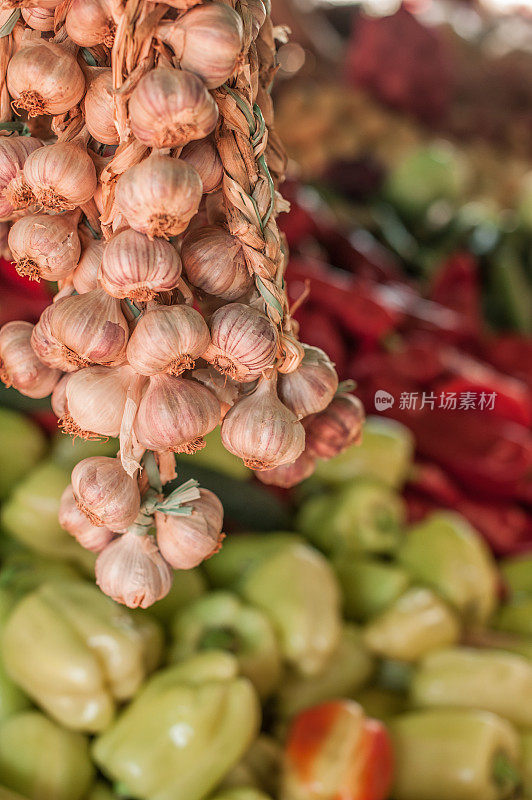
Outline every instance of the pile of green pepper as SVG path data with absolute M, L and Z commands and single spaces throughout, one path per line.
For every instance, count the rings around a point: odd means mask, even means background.
M 480 536 L 458 515 L 442 511 L 408 527 L 400 491 L 411 466 L 412 444 L 408 431 L 395 423 L 369 419 L 363 445 L 319 467 L 317 474 L 304 484 L 290 530 L 229 535 L 221 552 L 200 569 L 179 573 L 169 596 L 146 612 L 131 612 L 103 596 L 90 580 L 93 561 L 56 523 L 57 506 L 73 462 L 106 443 L 54 444 L 51 451 L 33 424 L 0 408 L 0 430 L 17 424 L 18 452 L 0 450 L 1 547 L 0 598 L 0 800 L 388 800 L 503 800 L 532 798 L 532 556 L 509 559 L 498 568 Z M 238 484 L 245 498 L 249 478 L 221 460 L 214 441 L 203 456 Z

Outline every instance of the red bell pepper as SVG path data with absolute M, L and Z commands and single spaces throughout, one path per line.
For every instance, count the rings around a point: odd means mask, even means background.
M 321 704 L 304 711 L 296 717 L 291 727 L 285 748 L 285 765 L 281 795 L 282 800 L 385 800 L 389 795 L 393 777 L 393 755 L 390 737 L 385 726 L 379 721 L 365 717 L 362 707 L 351 700 L 338 700 Z

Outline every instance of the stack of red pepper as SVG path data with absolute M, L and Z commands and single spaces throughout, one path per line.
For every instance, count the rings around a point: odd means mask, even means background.
M 292 303 L 308 285 L 309 297 L 296 314 L 304 340 L 328 350 L 342 378 L 354 378 L 368 413 L 380 413 L 398 420 L 413 430 L 417 444 L 418 464 L 407 490 L 411 519 L 418 520 L 434 507 L 458 509 L 487 538 L 496 553 L 503 554 L 532 549 L 532 341 L 518 335 L 492 336 L 483 325 L 477 262 L 469 253 L 457 253 L 441 265 L 425 296 L 401 274 L 400 264 L 366 233 L 358 232 L 350 240 L 335 227 L 328 216 L 305 206 L 296 187 L 291 187 L 292 210 L 282 223 L 293 254 L 287 277 Z M 394 404 L 384 410 L 375 407 L 375 393 L 388 392 Z

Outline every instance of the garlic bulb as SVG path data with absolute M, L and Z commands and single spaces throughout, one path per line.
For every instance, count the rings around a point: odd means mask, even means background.
M 70 484 L 64 491 L 60 501 L 59 514 L 59 522 L 62 528 L 75 538 L 81 546 L 90 551 L 97 553 L 101 552 L 113 539 L 113 534 L 108 528 L 100 526 L 93 525 L 86 515 L 79 509 L 74 497 L 72 487 Z
M 54 31 L 54 8 L 36 7 L 31 7 L 29 8 L 22 8 L 22 16 L 27 25 L 33 29 L 43 32 Z
M 114 116 L 113 85 L 112 70 L 108 68 L 93 68 L 97 71 L 92 73 L 84 100 L 85 124 L 90 134 L 99 142 L 103 144 L 114 145 L 119 143 L 119 137 Z
M 56 369 L 52 369 L 42 363 L 35 353 L 31 345 L 31 339 L 33 327 L 31 323 L 23 321 L 13 321 L 5 324 L 0 330 L 0 379 L 7 387 L 12 386 L 24 395 L 33 398 L 44 398 L 50 394 L 61 377 L 61 373 Z
M 105 247 L 99 275 L 100 283 L 107 292 L 117 298 L 127 298 L 140 301 L 147 301 L 153 298 L 157 293 L 173 289 L 179 282 L 181 271 L 181 261 L 175 248 L 163 238 L 151 240 L 146 236 L 131 229 L 128 229 L 116 235 Z
M 173 577 L 172 571 L 149 536 L 139 536 L 133 533 L 127 533 L 119 537 L 105 548 L 98 557 L 95 565 L 96 583 L 104 593 L 117 602 L 132 608 L 147 608 L 167 595 L 171 588 Z
M 129 331 L 126 320 L 121 311 L 120 302 L 100 288 L 83 294 L 62 298 L 46 308 L 34 329 L 32 337 L 32 345 L 39 358 L 46 364 L 70 372 L 94 364 L 106 366 L 118 366 L 124 362 Z
M 299 367 L 294 372 L 279 375 L 278 391 L 280 400 L 300 419 L 319 412 L 326 408 L 332 400 L 338 387 L 338 377 L 333 364 L 325 353 L 320 348 L 304 345 L 305 355 Z
M 365 418 L 364 409 L 359 399 L 351 394 L 337 394 L 327 408 L 319 414 L 311 417 L 305 423 L 307 449 L 310 454 L 320 459 L 331 459 L 342 452 L 353 444 L 359 443 Z
M 224 536 L 222 532 L 223 516 L 223 507 L 217 496 L 209 490 L 200 489 L 200 498 L 187 504 L 193 508 L 191 516 L 166 515 L 156 511 L 155 518 L 157 543 L 161 553 L 167 562 L 175 569 L 193 569 L 220 550 Z
M 65 113 L 75 106 L 82 99 L 85 89 L 85 79 L 74 55 L 62 46 L 41 38 L 26 40 L 9 61 L 7 71 L 7 87 L 16 107 L 27 111 L 30 117 L 46 114 L 56 115 Z
M 116 27 L 112 16 L 110 3 L 106 0 L 72 0 L 65 22 L 66 31 L 71 40 L 84 47 L 93 47 L 102 44 L 109 48 L 113 46 Z
M 202 385 L 194 381 L 161 373 L 152 377 L 140 403 L 135 421 L 134 429 L 137 439 L 141 446 L 156 451 L 170 451 L 192 454 L 205 446 L 204 436 L 216 427 L 220 418 L 220 405 L 215 395 Z
M 253 286 L 253 279 L 247 265 L 242 246 L 238 238 L 219 225 L 208 225 L 189 231 L 184 238 L 181 253 L 184 269 L 190 283 L 207 294 L 231 301 L 242 297 Z
M 103 240 L 99 239 L 87 238 L 82 244 L 81 254 L 77 265 L 72 275 L 72 279 L 75 290 L 80 294 L 83 294 L 98 288 L 98 274 L 101 266 L 105 244 Z
M 44 209 L 56 211 L 68 210 L 86 204 L 94 195 L 97 185 L 96 169 L 91 158 L 79 141 L 60 142 L 40 148 L 29 155 L 24 164 L 24 178 L 39 203 Z
M 140 374 L 151 376 L 159 372 L 165 372 L 178 377 L 183 371 L 194 368 L 195 360 L 203 354 L 209 345 L 210 337 L 209 329 L 200 313 L 191 307 L 184 305 L 165 306 L 161 305 L 144 313 L 138 322 L 130 338 L 127 349 L 127 357 L 130 365 Z
M 79 211 L 62 215 L 31 214 L 18 219 L 9 230 L 8 243 L 19 274 L 34 280 L 58 281 L 67 277 L 77 266 L 81 252 L 81 245 L 77 230 Z
M 240 387 L 238 383 L 234 381 L 226 375 L 222 375 L 211 367 L 196 370 L 192 371 L 192 377 L 201 383 L 213 392 L 216 396 L 220 404 L 221 410 L 221 420 L 239 397 Z
M 211 317 L 211 343 L 203 357 L 219 371 L 240 382 L 249 382 L 254 380 L 274 364 L 277 348 L 277 331 L 267 316 L 255 308 L 238 303 L 232 303 L 219 308 Z
M 0 219 L 10 218 L 14 211 L 29 204 L 32 198 L 30 189 L 25 185 L 20 172 L 28 155 L 43 145 L 39 139 L 32 137 L 1 137 L 0 142 Z
M 227 5 L 219 2 L 213 2 L 197 6 L 174 22 L 164 22 L 159 26 L 158 33 L 161 39 L 170 46 L 180 67 L 199 76 L 209 89 L 217 88 L 230 78 L 238 65 L 243 44 L 243 26 L 241 16 Z
M 182 146 L 191 141 L 203 138 L 213 131 L 218 119 L 218 108 L 214 100 L 198 77 L 188 72 L 159 66 L 143 77 L 133 91 L 129 104 L 130 123 L 133 133 L 141 142 L 150 147 L 161 148 Z
M 272 469 L 260 470 L 255 470 L 255 476 L 263 483 L 267 485 L 272 485 L 286 489 L 294 487 L 309 477 L 314 473 L 316 464 L 315 458 L 313 457 L 305 450 L 293 463 L 281 465 Z
M 51 397 L 51 402 L 52 410 L 56 417 L 59 419 L 67 413 L 66 394 L 66 388 L 68 381 L 73 373 L 65 373 L 54 387 Z
M 301 455 L 305 446 L 305 430 L 292 412 L 278 400 L 276 388 L 276 373 L 270 378 L 265 377 L 260 380 L 257 388 L 252 394 L 241 399 L 229 410 L 223 421 L 221 428 L 222 441 L 227 450 L 243 459 L 244 463 L 252 469 L 269 469 L 293 462 Z
M 113 531 L 123 531 L 134 522 L 140 511 L 140 495 L 136 480 L 126 474 L 119 460 L 109 457 L 97 456 L 84 459 L 77 464 L 72 472 L 72 489 L 78 507 L 94 525 L 107 527 Z
M 192 141 L 183 148 L 180 158 L 196 170 L 202 182 L 203 189 L 203 193 L 209 194 L 215 191 L 219 188 L 222 181 L 224 172 L 223 165 L 212 137 L 208 137 L 203 139 Z
M 66 388 L 66 413 L 62 416 L 61 425 L 66 433 L 84 438 L 113 437 L 119 436 L 127 395 L 127 391 L 134 372 L 128 365 L 114 368 L 96 366 L 83 369 L 71 375 Z
M 138 164 L 131 167 L 119 178 L 116 189 L 115 202 L 117 210 L 121 213 L 132 228 L 150 238 L 159 237 L 169 238 L 183 232 L 192 218 L 197 213 L 203 194 L 202 184 L 198 174 L 194 168 L 180 159 L 153 154 Z

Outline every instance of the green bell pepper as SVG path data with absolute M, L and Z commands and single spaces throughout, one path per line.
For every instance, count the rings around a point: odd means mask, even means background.
M 303 538 L 296 534 L 287 532 L 275 532 L 264 534 L 244 534 L 225 540 L 221 551 L 214 557 L 204 562 L 202 566 L 211 584 L 219 588 L 235 589 L 241 581 L 243 576 L 253 567 L 281 550 L 287 545 L 304 542 Z
M 108 440 L 96 440 L 84 439 L 80 437 L 74 438 L 67 436 L 60 431 L 52 440 L 52 447 L 50 453 L 50 459 L 56 464 L 70 473 L 79 461 L 89 457 L 102 456 L 112 457 L 116 455 L 120 445 L 117 439 L 112 438 Z
M 396 800 L 494 800 L 506 800 L 513 797 L 519 782 L 518 765 L 520 743 L 518 734 L 509 722 L 487 711 L 440 709 L 415 712 L 400 716 L 389 723 L 395 754 L 395 775 L 392 797 Z
M 11 679 L 6 672 L 3 660 L 0 657 L 0 723 L 18 712 L 26 709 L 30 704 L 29 700 L 21 690 Z M 12 593 L 8 591 L 4 586 L 0 590 L 0 637 L 1 637 L 5 622 L 9 615 L 15 602 Z
M 458 610 L 467 624 L 484 623 L 492 613 L 497 603 L 498 576 L 494 560 L 481 538 L 465 519 L 452 512 L 435 512 L 410 530 L 398 553 L 398 561 L 410 574 L 415 582 L 429 586 Z
M 272 800 L 269 796 L 257 789 L 252 787 L 237 787 L 239 788 L 230 789 L 222 792 L 215 795 L 211 800 Z
M 117 800 L 117 796 L 113 792 L 111 788 L 104 783 L 98 780 L 91 789 L 84 800 Z
M 46 449 L 46 439 L 39 427 L 26 416 L 14 411 L 4 408 L 0 408 L 0 440 L 2 444 L 0 451 L 0 500 L 5 500 L 17 484 L 44 456 Z
M 342 558 L 367 553 L 389 553 L 394 551 L 401 540 L 405 518 L 405 507 L 402 498 L 391 489 L 374 481 L 362 480 L 346 486 L 334 494 L 310 498 L 302 507 L 297 520 L 298 528 L 311 542 L 325 553 Z
M 233 789 L 243 787 L 252 787 L 268 793 L 276 798 L 278 792 L 283 754 L 282 748 L 278 741 L 272 737 L 262 733 L 251 745 L 240 762 L 225 776 L 220 788 L 227 789 Z
M 108 730 L 96 739 L 93 750 L 95 761 L 109 778 L 120 783 L 129 795 L 147 800 L 201 800 L 209 794 L 243 755 L 256 735 L 260 724 L 260 707 L 257 696 L 249 680 L 238 675 L 238 662 L 231 654 L 220 651 L 209 651 L 194 656 L 178 665 L 165 669 L 154 676 Z
M 44 582 L 48 582 L 80 579 L 80 572 L 69 563 L 46 557 L 25 548 L 19 549 L 19 545 L 14 545 L 17 549 L 10 553 L 3 561 L 0 573 L 0 583 L 16 599 L 35 589 Z
M 505 604 L 498 609 L 492 620 L 493 626 L 499 630 L 527 636 L 532 636 L 532 597 L 521 597 Z
M 513 599 L 519 599 L 532 596 L 532 555 L 523 555 L 504 559 L 499 562 L 499 568 L 510 595 Z
M 371 416 L 365 422 L 362 442 L 329 461 L 317 461 L 314 478 L 326 484 L 340 485 L 362 477 L 376 480 L 392 488 L 399 489 L 405 482 L 412 463 L 414 448 L 414 438 L 409 429 L 394 420 Z
M 62 728 L 43 715 L 35 711 L 27 711 L 12 717 L 0 724 L 0 777 L 4 785 L 22 794 L 30 800 L 80 800 L 84 797 L 92 782 L 94 770 L 90 760 L 88 741 L 83 735 Z
M 320 674 L 303 678 L 292 670 L 288 671 L 283 680 L 276 697 L 275 709 L 280 718 L 284 720 L 292 717 L 305 709 L 329 700 L 341 698 L 352 698 L 369 679 L 372 673 L 374 665 L 373 658 L 364 643 L 361 631 L 353 625 L 344 625 L 339 645 L 333 653 Z
M 132 614 L 104 596 L 95 586 L 79 580 L 44 584 L 19 602 L 8 618 L 2 635 L 2 652 L 7 673 L 30 697 L 56 720 L 67 727 L 88 732 L 101 731 L 109 725 L 114 714 L 116 702 L 128 699 L 138 690 L 147 672 L 147 664 L 154 654 L 147 651 L 154 647 L 153 630 L 137 625 Z
M 178 459 L 178 463 L 190 464 L 192 467 L 197 466 L 202 466 L 233 478 L 245 481 L 250 479 L 252 472 L 243 464 L 242 460 L 228 451 L 224 446 L 221 439 L 221 433 L 220 426 L 213 431 L 205 436 L 205 447 L 192 455 L 179 454 Z
M 455 647 L 432 653 L 421 663 L 412 680 L 410 694 L 411 699 L 415 706 L 432 707 L 449 706 L 487 710 L 497 714 L 522 727 L 532 727 L 532 664 L 523 657 L 512 653 L 495 650 L 479 650 L 463 647 Z
M 386 721 L 406 711 L 408 707 L 406 696 L 404 694 L 377 686 L 367 686 L 353 698 L 363 707 L 366 716 L 384 721 Z
M 455 614 L 438 596 L 429 589 L 413 587 L 404 594 L 382 613 L 367 624 L 364 631 L 364 641 L 370 651 L 380 656 L 401 661 L 415 662 L 433 650 L 455 643 L 460 635 L 460 626 Z
M 350 619 L 359 622 L 364 622 L 382 612 L 405 592 L 408 587 L 410 580 L 407 572 L 398 565 L 369 558 L 337 558 L 332 562 L 342 589 L 344 614 Z
M 216 649 L 228 650 L 235 655 L 239 663 L 241 673 L 249 678 L 262 698 L 271 694 L 279 680 L 281 672 L 281 657 L 279 645 L 272 624 L 264 613 L 243 603 L 237 596 L 229 592 L 214 591 L 187 605 L 176 618 L 172 627 L 173 645 L 171 652 L 171 660 L 178 662 L 201 650 Z
M 532 732 L 526 732 L 521 735 L 521 754 L 522 776 L 522 784 L 523 796 L 525 800 L 532 800 Z

